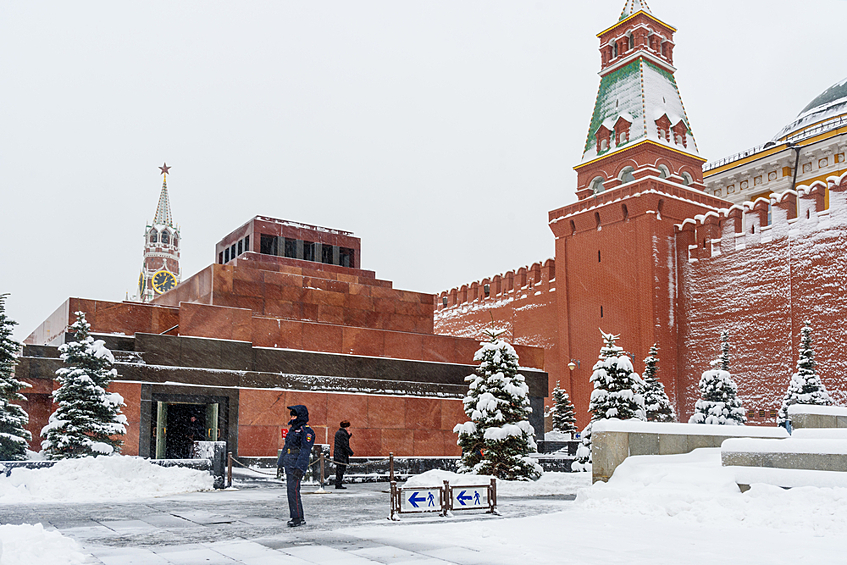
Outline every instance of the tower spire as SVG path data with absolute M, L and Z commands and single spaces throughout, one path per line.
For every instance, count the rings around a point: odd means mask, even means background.
M 627 0 L 619 19 L 621 21 L 640 11 L 643 11 L 647 13 L 652 14 L 646 0 Z
M 155 225 L 163 225 L 173 227 L 173 223 L 169 201 L 167 186 L 167 174 L 170 167 L 165 164 L 161 167 L 159 167 L 162 172 L 163 178 L 163 183 L 153 223 Z

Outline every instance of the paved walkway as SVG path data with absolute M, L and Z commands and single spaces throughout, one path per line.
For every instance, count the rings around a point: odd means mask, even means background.
M 410 516 L 398 524 L 388 522 L 388 496 L 386 483 L 352 485 L 346 490 L 331 489 L 328 494 L 306 494 L 317 487 L 304 486 L 304 503 L 307 525 L 293 529 L 287 528 L 288 513 L 284 487 L 276 482 L 238 482 L 239 490 L 195 493 L 137 502 L 98 504 L 41 504 L 0 506 L 0 524 L 39 523 L 54 528 L 79 542 L 90 556 L 87 563 L 99 565 L 193 565 L 197 564 L 292 565 L 320 564 L 327 565 L 403 564 L 426 565 L 499 565 L 469 549 L 418 544 L 412 539 L 391 546 L 343 533 L 348 527 L 371 524 L 389 527 L 402 527 L 402 523 L 453 520 L 494 520 L 503 519 L 475 512 L 444 519 L 434 516 Z M 500 508 L 505 517 L 528 516 L 561 509 L 571 497 L 545 497 L 534 499 L 501 499 Z

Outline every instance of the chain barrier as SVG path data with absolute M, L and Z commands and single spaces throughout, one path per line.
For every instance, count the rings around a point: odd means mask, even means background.
M 359 467 L 384 463 L 386 463 L 390 461 L 389 457 L 384 459 L 375 461 L 368 461 L 360 463 L 346 463 L 334 460 L 330 461 L 335 464 L 350 467 Z

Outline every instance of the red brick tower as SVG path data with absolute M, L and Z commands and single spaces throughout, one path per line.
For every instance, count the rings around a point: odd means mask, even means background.
M 180 256 L 179 248 L 180 238 L 180 232 L 178 227 L 174 225 L 170 207 L 167 186 L 167 174 L 170 168 L 165 163 L 160 169 L 164 179 L 153 223 L 146 225 L 143 260 L 143 264 L 138 282 L 138 299 L 147 302 L 175 287 L 181 281 Z
M 575 167 L 578 176 L 577 203 L 549 212 L 549 224 L 556 237 L 556 271 L 558 302 L 559 369 L 568 383 L 581 427 L 588 422 L 587 410 L 592 386 L 589 380 L 602 343 L 599 329 L 621 335 L 620 346 L 632 353 L 636 371 L 644 370 L 641 362 L 654 342 L 660 345 L 659 375 L 672 399 L 676 398 L 677 291 L 673 225 L 696 215 L 725 206 L 726 202 L 703 193 L 702 164 L 673 74 L 673 28 L 655 17 L 643 0 L 628 0 L 618 22 L 600 33 L 601 81 L 581 163 Z

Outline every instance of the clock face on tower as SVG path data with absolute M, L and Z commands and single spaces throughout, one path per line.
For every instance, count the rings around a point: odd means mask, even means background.
M 152 285 L 155 291 L 159 294 L 161 294 L 175 287 L 177 283 L 176 278 L 171 272 L 163 269 L 156 272 L 152 278 Z

